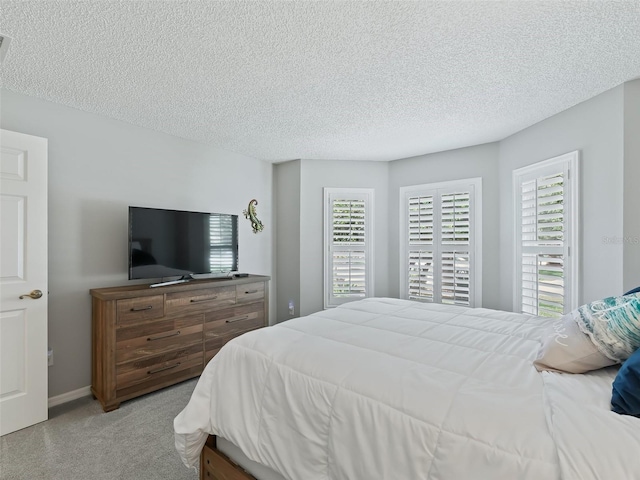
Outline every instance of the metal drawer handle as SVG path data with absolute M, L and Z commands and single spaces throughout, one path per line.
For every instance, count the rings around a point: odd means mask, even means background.
M 151 341 L 163 339 L 172 337 L 180 335 L 180 333 L 182 332 L 179 331 L 175 332 L 163 335 L 159 335 L 154 337 L 149 337 L 148 336 L 147 341 Z
M 131 308 L 130 311 L 133 312 L 137 312 L 141 311 L 150 310 L 154 307 L 150 305 L 148 306 L 147 306 L 139 308 Z
M 217 294 L 216 296 L 204 298 L 205 299 L 191 299 L 190 302 L 193 303 L 203 302 L 211 300 L 216 299 L 218 298 Z
M 245 291 L 245 294 L 251 294 L 258 293 L 258 290 L 252 290 L 248 291 Z
M 180 366 L 180 362 L 177 362 L 176 364 L 163 367 L 154 370 L 150 370 L 146 373 L 149 374 L 149 375 L 161 372 L 167 370 L 175 368 L 179 366 Z
M 247 315 L 233 319 L 228 320 L 227 319 L 225 323 L 233 323 L 235 322 L 244 320 L 249 319 L 249 315 Z

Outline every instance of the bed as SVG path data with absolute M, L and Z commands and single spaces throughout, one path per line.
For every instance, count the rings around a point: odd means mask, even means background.
M 452 480 L 471 479 L 640 479 L 640 419 L 610 411 L 611 385 L 618 368 L 614 366 L 583 374 L 539 373 L 532 365 L 550 320 L 502 311 L 431 304 L 388 298 L 366 299 L 245 334 L 229 342 L 206 367 L 187 406 L 174 421 L 176 447 L 185 465 L 194 467 L 205 461 L 200 478 L 242 479 L 254 477 L 233 466 L 219 450 L 215 439 L 225 439 L 228 452 L 238 452 L 246 469 L 261 480 L 370 479 Z M 206 461 L 216 463 L 207 470 Z

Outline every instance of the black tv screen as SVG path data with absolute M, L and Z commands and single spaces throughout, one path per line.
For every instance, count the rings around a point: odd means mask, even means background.
M 159 209 L 130 206 L 129 211 L 129 279 L 163 278 L 176 276 L 188 277 L 194 274 L 223 273 L 238 270 L 238 248 L 237 215 Z

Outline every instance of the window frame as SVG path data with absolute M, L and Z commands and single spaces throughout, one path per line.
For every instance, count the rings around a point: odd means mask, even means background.
M 346 303 L 374 296 L 374 211 L 374 188 L 347 188 L 323 187 L 324 218 L 323 225 L 324 235 L 323 254 L 323 280 L 324 290 L 323 297 L 324 309 L 333 308 Z M 333 225 L 332 221 L 333 215 L 332 203 L 334 199 L 347 200 L 364 200 L 365 218 L 364 248 L 365 254 L 365 296 L 337 297 L 333 295 L 332 254 L 334 252 L 332 240 L 333 232 Z
M 408 299 L 408 264 L 407 259 L 408 233 L 408 218 L 407 203 L 410 196 L 434 194 L 440 196 L 458 192 L 462 189 L 470 189 L 471 195 L 469 218 L 473 224 L 470 229 L 470 238 L 469 249 L 471 274 L 469 280 L 470 284 L 469 307 L 482 307 L 482 301 L 482 177 L 464 179 L 400 187 L 399 204 L 399 256 L 400 298 Z M 442 299 L 441 281 L 442 277 L 441 257 L 438 261 L 439 271 L 434 273 L 434 290 L 439 289 L 439 299 L 434 291 L 434 303 L 441 303 Z M 442 227 L 437 227 L 434 222 L 433 236 L 434 258 L 442 255 L 442 251 L 436 252 L 436 244 L 442 246 L 440 239 Z M 434 204 L 434 213 L 436 208 Z
M 529 181 L 563 171 L 566 176 L 566 188 L 563 194 L 563 215 L 567 218 L 565 222 L 567 230 L 563 230 L 563 263 L 568 266 L 564 270 L 564 308 L 563 315 L 579 307 L 580 287 L 580 251 L 579 246 L 580 186 L 579 151 L 576 150 L 523 167 L 512 171 L 513 217 L 514 221 L 513 230 L 514 245 L 513 270 L 514 286 L 512 304 L 514 312 L 522 313 L 522 257 L 523 253 L 522 242 L 522 208 L 521 187 L 524 182 Z

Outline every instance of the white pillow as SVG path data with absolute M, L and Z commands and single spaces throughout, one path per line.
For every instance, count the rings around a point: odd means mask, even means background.
M 574 311 L 562 317 L 551 325 L 545 333 L 542 345 L 534 362 L 535 368 L 539 371 L 546 370 L 571 373 L 582 373 L 606 367 L 618 363 L 600 352 L 596 346 L 586 334 L 581 331 L 574 318 Z

